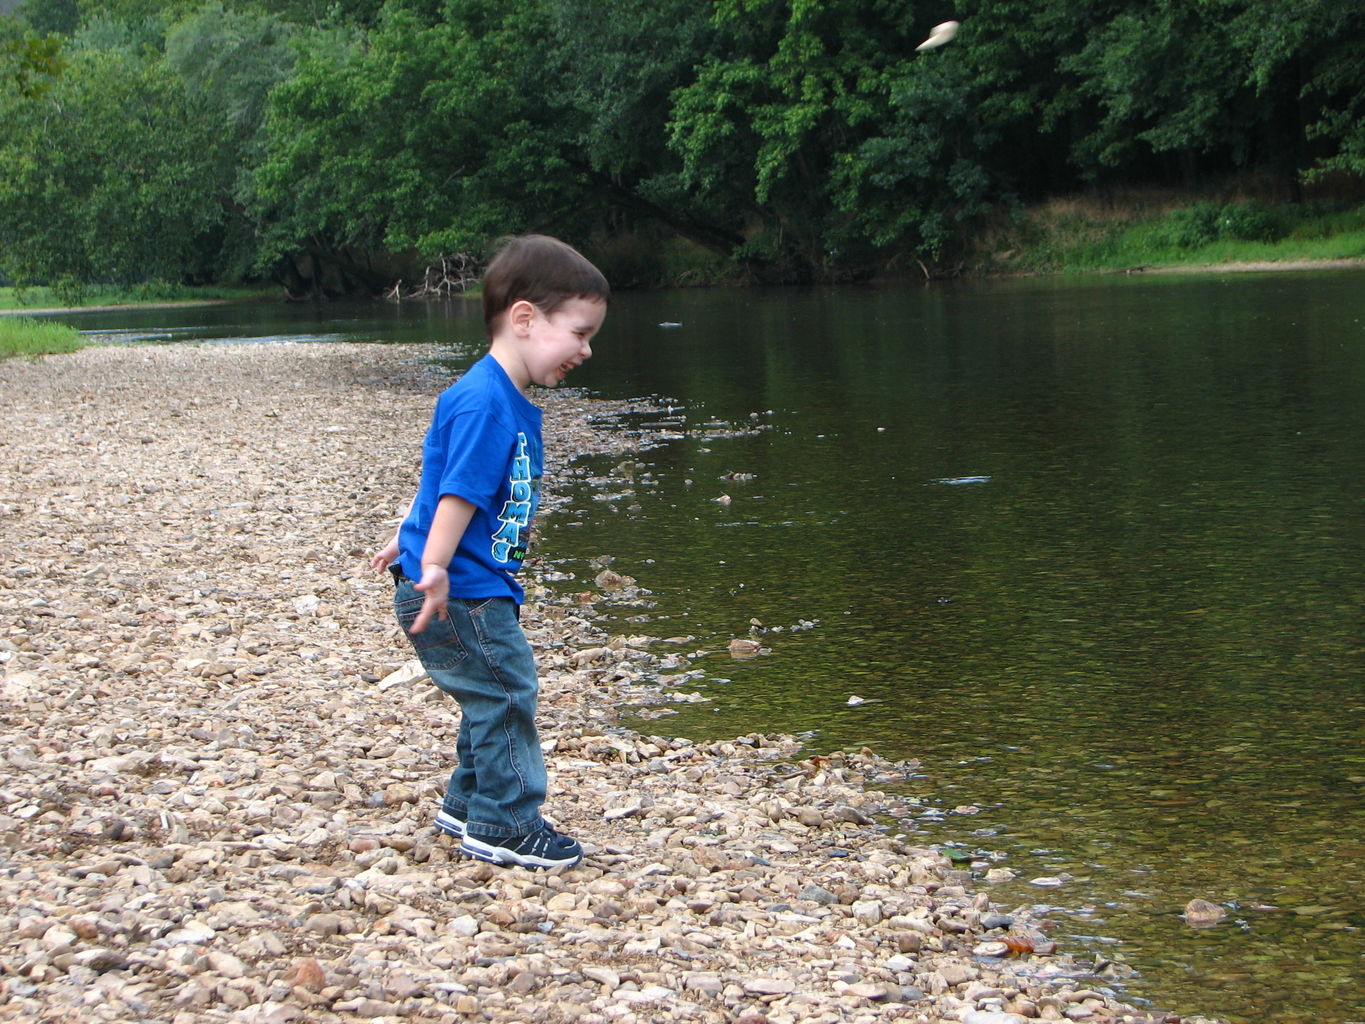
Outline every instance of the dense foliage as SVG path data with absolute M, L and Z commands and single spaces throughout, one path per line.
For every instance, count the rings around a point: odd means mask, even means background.
M 1195 185 L 1236 175 L 1291 197 L 1314 178 L 1365 175 L 1365 2 L 1356 0 L 959 0 L 954 10 L 916 0 L 343 0 L 25 0 L 0 26 L 0 272 L 15 284 L 276 279 L 298 292 L 374 292 L 446 253 L 481 253 L 495 236 L 530 229 L 559 233 L 588 248 L 623 285 L 729 270 L 760 280 L 841 279 L 917 260 L 948 261 L 985 216 L 1018 202 L 1066 191 L 1137 184 Z M 963 24 L 950 46 L 916 53 L 930 26 L 951 16 Z

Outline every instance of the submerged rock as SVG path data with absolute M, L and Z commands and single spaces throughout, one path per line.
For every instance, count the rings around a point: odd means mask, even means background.
M 1189 901 L 1184 909 L 1184 917 L 1187 923 L 1194 927 L 1204 927 L 1217 924 L 1227 916 L 1227 912 L 1223 907 L 1202 899 L 1197 898 Z

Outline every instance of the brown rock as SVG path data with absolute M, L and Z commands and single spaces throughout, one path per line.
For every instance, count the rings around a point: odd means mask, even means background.
M 320 992 L 327 984 L 326 974 L 320 963 L 315 958 L 305 957 L 294 961 L 283 977 L 284 983 L 292 987 L 299 987 L 309 992 L 316 993 Z
M 1223 920 L 1228 914 L 1223 907 L 1208 901 L 1196 898 L 1188 902 L 1184 911 L 1186 923 L 1194 927 L 1203 927 L 1215 925 Z

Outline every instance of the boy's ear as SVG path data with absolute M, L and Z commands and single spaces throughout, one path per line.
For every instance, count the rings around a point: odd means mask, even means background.
M 516 332 L 523 333 L 529 330 L 535 316 L 536 310 L 534 304 L 527 300 L 523 299 L 514 302 L 507 311 L 507 322 Z

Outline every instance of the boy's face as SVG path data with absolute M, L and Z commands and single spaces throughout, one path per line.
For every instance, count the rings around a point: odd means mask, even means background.
M 590 342 L 602 324 L 607 311 L 607 304 L 599 299 L 574 298 L 565 302 L 549 316 L 533 306 L 521 348 L 523 361 L 529 381 L 545 387 L 554 387 L 563 381 L 569 372 L 591 356 Z

